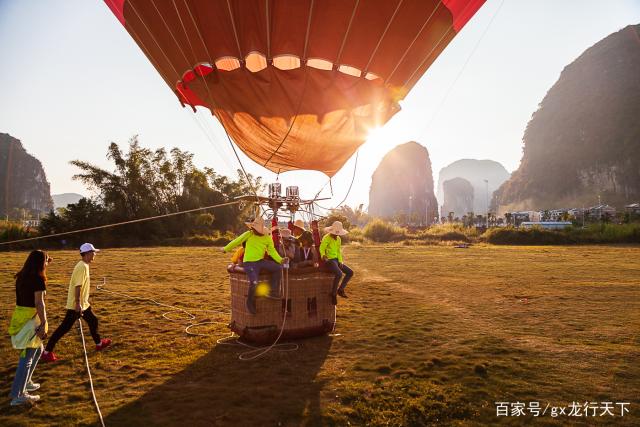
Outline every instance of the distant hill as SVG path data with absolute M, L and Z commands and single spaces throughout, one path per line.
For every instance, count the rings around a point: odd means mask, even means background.
M 399 214 L 406 215 L 408 222 L 423 223 L 427 217 L 427 223 L 431 223 L 438 214 L 437 203 L 434 193 L 434 185 L 433 181 L 431 163 L 427 149 L 423 146 L 415 142 L 409 142 L 396 147 L 384 156 L 373 175 L 370 189 L 368 213 L 374 216 L 386 218 L 391 218 Z
M 30 216 L 35 216 L 39 213 L 45 213 L 54 208 L 50 192 L 50 185 L 47 180 L 45 172 L 40 161 L 28 153 L 22 145 L 21 141 L 8 134 L 0 133 L 0 217 L 4 218 L 7 214 L 9 218 L 20 219 L 25 215 Z
M 488 183 L 488 194 L 489 200 L 495 190 L 499 188 L 510 176 L 509 172 L 498 162 L 491 160 L 461 159 L 452 163 L 440 170 L 438 181 L 438 191 L 437 196 L 440 204 L 444 204 L 444 198 L 443 183 L 454 178 L 462 178 L 468 181 L 473 187 L 473 211 L 477 214 L 485 214 L 487 210 L 487 185 Z M 442 211 L 440 215 L 445 216 L 449 213 Z M 484 180 L 488 181 L 486 184 Z
M 461 218 L 469 212 L 474 212 L 474 189 L 470 182 L 463 178 L 457 178 L 459 177 L 444 181 L 443 186 L 444 200 L 441 211 L 441 217 L 447 217 L 451 211 L 454 218 Z
M 55 209 L 59 208 L 63 208 L 70 204 L 74 204 L 84 197 L 83 195 L 75 193 L 64 193 L 60 194 L 56 194 L 52 195 L 53 203 Z
M 599 195 L 603 203 L 617 206 L 640 201 L 640 25 L 632 25 L 610 35 L 589 48 L 562 71 L 558 80 L 550 89 L 527 125 L 523 139 L 524 151 L 520 166 L 511 177 L 495 194 L 494 205 L 499 205 L 502 212 L 509 210 L 566 208 L 595 205 Z

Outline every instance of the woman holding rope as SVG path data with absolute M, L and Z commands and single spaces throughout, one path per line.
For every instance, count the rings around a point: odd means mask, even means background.
M 40 388 L 40 384 L 32 382 L 32 376 L 42 353 L 42 341 L 46 336 L 48 326 L 44 299 L 46 292 L 46 268 L 51 259 L 42 250 L 35 250 L 30 253 L 21 270 L 15 275 L 16 305 L 10 322 L 9 331 L 14 348 L 21 350 L 20 357 L 10 394 L 12 406 L 31 404 L 38 401 L 40 396 L 28 394 Z

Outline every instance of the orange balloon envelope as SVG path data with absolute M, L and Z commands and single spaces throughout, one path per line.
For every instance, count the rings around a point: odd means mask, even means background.
M 482 5 L 483 0 L 164 0 L 104 0 L 184 105 L 207 107 L 215 114 L 235 143 L 254 161 L 275 172 L 303 169 L 318 170 L 332 177 L 366 139 L 369 131 L 384 124 L 400 109 L 398 105 L 446 46 Z

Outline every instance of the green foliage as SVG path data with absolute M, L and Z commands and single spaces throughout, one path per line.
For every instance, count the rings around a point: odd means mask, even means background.
M 508 227 L 502 228 L 493 228 L 486 231 L 482 236 L 483 239 L 492 244 L 524 245 L 542 245 L 565 244 L 574 243 L 565 232 L 556 230 L 548 230 L 535 227 L 529 229 Z
M 363 232 L 364 236 L 369 239 L 376 242 L 384 242 L 399 241 L 406 237 L 406 230 L 402 228 L 387 222 L 380 219 L 375 219 L 371 221 L 364 227 Z
M 0 224 L 0 242 L 4 242 L 13 240 L 17 240 L 32 237 L 38 233 L 33 229 L 25 228 L 22 224 L 14 222 L 10 222 L 2 221 Z
M 450 241 L 460 241 L 469 242 L 478 236 L 478 233 L 475 227 L 468 227 L 458 223 L 447 223 L 443 224 L 437 224 L 419 232 L 414 237 L 421 240 Z
M 368 214 L 364 210 L 364 206 L 365 205 L 361 204 L 355 209 L 349 206 L 344 205 L 336 209 L 331 210 L 331 215 L 335 215 L 345 219 L 350 226 L 357 226 L 361 227 L 365 225 L 370 218 Z M 343 223 L 344 226 L 344 220 Z
M 361 243 L 364 241 L 364 237 L 363 230 L 360 228 L 355 227 L 351 229 L 349 233 L 345 236 L 343 236 L 342 241 L 345 243 L 356 242 Z
M 206 235 L 199 234 L 187 237 L 166 239 L 164 244 L 171 246 L 224 246 L 236 237 L 233 233 L 229 232 L 221 233 L 215 230 L 212 234 Z
M 197 216 L 196 220 L 196 224 L 199 226 L 209 226 L 213 223 L 215 216 L 209 213 L 204 213 L 206 214 L 201 214 Z
M 526 245 L 583 244 L 622 243 L 640 243 L 640 224 L 618 224 L 604 223 L 602 224 L 592 224 L 585 228 L 569 227 L 563 230 L 547 230 L 536 227 L 528 229 L 510 227 L 489 229 L 481 236 L 483 240 L 493 244 Z
M 110 143 L 106 157 L 114 163 L 114 171 L 109 171 L 80 160 L 70 162 L 82 171 L 74 176 L 97 194 L 95 199 L 83 199 L 59 212 L 52 212 L 41 222 L 41 233 L 48 234 L 80 229 L 150 217 L 224 203 L 242 195 L 252 194 L 254 189 L 261 191 L 261 178 L 248 177 L 249 182 L 239 170 L 237 180 L 219 175 L 211 168 L 200 170 L 193 165 L 193 154 L 174 148 L 167 153 L 164 148 L 153 150 L 142 147 L 135 136 L 129 141 L 128 152 L 124 153 L 116 143 Z M 217 208 L 214 212 L 199 212 L 126 225 L 108 230 L 69 236 L 57 243 L 65 245 L 91 240 L 103 245 L 115 245 L 158 244 L 168 239 L 181 239 L 195 234 L 206 235 L 213 230 L 239 230 L 243 228 L 243 220 L 250 214 L 251 206 L 247 205 L 241 210 L 235 205 Z
M 340 211 L 331 211 L 329 215 L 319 223 L 320 229 L 331 226 L 336 220 L 342 222 L 344 229 L 349 230 L 351 229 L 351 223 L 349 219 Z

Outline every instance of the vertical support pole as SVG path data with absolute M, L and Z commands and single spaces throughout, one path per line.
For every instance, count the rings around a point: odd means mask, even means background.
M 312 220 L 311 223 L 312 234 L 314 242 L 314 249 L 318 258 L 320 266 L 324 266 L 324 262 L 321 258 L 319 253 L 320 239 L 320 235 L 318 225 L 318 221 L 316 220 Z

